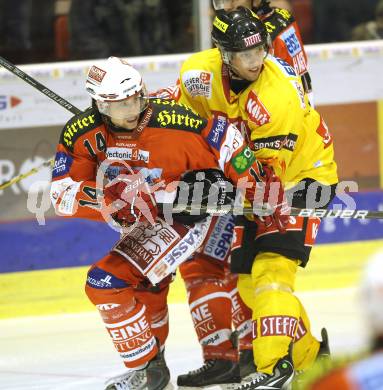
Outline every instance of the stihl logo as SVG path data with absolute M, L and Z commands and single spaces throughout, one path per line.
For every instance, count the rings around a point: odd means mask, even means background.
M 248 99 L 246 106 L 246 110 L 249 116 L 249 119 L 253 122 L 259 126 L 261 126 L 265 124 L 270 122 L 270 115 L 269 113 L 263 104 L 255 94 L 252 90 L 249 94 Z
M 8 108 L 13 108 L 20 104 L 22 102 L 21 99 L 17 98 L 18 97 L 10 96 L 0 95 L 0 110 L 4 110 Z

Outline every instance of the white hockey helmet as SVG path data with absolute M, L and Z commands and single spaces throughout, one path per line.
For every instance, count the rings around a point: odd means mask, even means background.
M 363 307 L 368 317 L 368 323 L 371 327 L 373 334 L 383 336 L 383 249 L 373 255 L 369 260 L 363 274 L 361 286 L 361 295 Z
M 139 112 L 143 112 L 148 103 L 147 92 L 140 73 L 128 63 L 122 59 L 117 57 L 109 57 L 108 59 L 90 67 L 87 77 L 85 87 L 90 96 L 94 99 L 101 114 L 111 116 L 111 107 L 114 102 L 123 107 L 123 101 L 133 96 L 136 97 Z M 119 115 L 121 118 L 125 115 L 122 109 Z M 114 118 L 119 110 L 113 110 Z

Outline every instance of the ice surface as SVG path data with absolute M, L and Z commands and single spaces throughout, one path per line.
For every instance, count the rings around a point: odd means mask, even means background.
M 124 372 L 124 368 L 104 328 L 97 312 L 11 319 L 0 321 L 0 389 L 79 390 L 101 390 L 106 379 Z M 299 294 L 311 318 L 313 332 L 319 338 L 322 325 L 328 328 L 331 350 L 336 354 L 354 352 L 367 347 L 367 336 L 354 289 L 341 289 L 332 291 L 310 292 Z M 166 358 L 171 372 L 173 385 L 175 384 L 177 375 L 200 366 L 202 362 L 200 351 L 186 304 L 171 304 L 170 309 L 170 333 L 166 347 Z

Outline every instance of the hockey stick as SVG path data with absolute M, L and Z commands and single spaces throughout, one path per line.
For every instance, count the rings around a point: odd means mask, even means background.
M 82 111 L 54 92 L 24 72 L 16 66 L 4 58 L 0 56 L 0 65 L 29 84 L 64 108 L 74 114 L 80 114 Z
M 0 65 L 29 84 L 67 110 L 74 114 L 80 114 L 82 111 L 54 92 L 24 72 L 16 66 L 4 58 L 0 56 Z M 21 174 L 1 184 L 0 185 L 0 190 L 3 190 L 12 185 L 36 173 L 41 169 L 45 167 L 53 166 L 54 159 L 49 160 L 44 162 L 40 165 L 23 174 Z
M 383 211 L 357 210 L 343 209 L 345 210 L 317 209 L 301 209 L 292 207 L 289 215 L 292 216 L 311 217 L 328 218 L 355 219 L 383 219 Z M 172 208 L 172 213 L 183 212 L 191 213 L 195 215 L 207 213 L 214 215 L 221 215 L 229 213 L 236 215 L 254 215 L 256 210 L 250 207 L 227 206 L 221 207 L 209 207 L 204 206 L 198 207 L 191 205 L 186 206 L 182 205 L 178 205 Z M 172 207 L 172 204 L 163 204 L 162 207 Z
M 9 180 L 4 182 L 5 183 L 0 184 L 0 190 L 3 190 L 12 185 L 36 173 L 41 169 L 45 167 L 53 167 L 54 161 L 55 160 L 51 159 L 47 161 L 45 161 L 40 165 L 23 174 L 16 176 Z
M 314 217 L 331 218 L 356 219 L 383 219 L 383 211 L 355 210 L 336 210 L 314 209 L 305 209 L 291 208 L 290 216 Z M 1 56 L 0 57 L 0 65 L 29 84 L 67 110 L 74 114 L 80 114 L 82 111 L 54 92 L 30 76 Z M 189 212 L 193 211 L 196 212 L 213 214 L 217 215 L 229 213 L 251 215 L 254 213 L 252 208 L 238 208 L 234 207 L 219 208 L 199 207 L 197 208 L 189 206 L 184 207 L 180 206 L 175 206 L 172 211 L 175 212 L 180 212 L 184 211 Z M 44 167 L 53 166 L 54 159 L 44 162 L 40 165 L 23 174 L 21 174 L 1 184 L 0 185 L 0 191 L 34 174 Z

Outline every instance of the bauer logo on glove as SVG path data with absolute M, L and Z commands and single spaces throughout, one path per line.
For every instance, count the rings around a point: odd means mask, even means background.
M 104 195 L 107 204 L 111 209 L 111 217 L 117 222 L 130 225 L 140 221 L 147 221 L 154 225 L 158 212 L 156 202 L 151 193 L 151 190 L 143 175 L 139 173 L 133 174 L 135 173 L 127 175 L 119 175 L 104 188 Z

